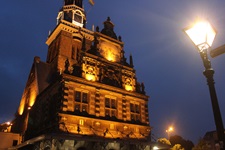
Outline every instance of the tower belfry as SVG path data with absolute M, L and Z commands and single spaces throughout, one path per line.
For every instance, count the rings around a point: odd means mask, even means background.
M 104 23 L 104 27 L 100 30 L 98 26 L 95 31 L 89 30 L 85 28 L 86 16 L 83 7 L 82 0 L 64 0 L 64 4 L 58 14 L 56 27 L 50 34 L 46 42 L 48 46 L 47 58 L 45 62 L 41 61 L 39 57 L 35 57 L 26 86 L 23 93 L 17 115 L 14 121 L 13 131 L 24 135 L 24 142 L 31 143 L 32 147 L 37 149 L 52 148 L 79 150 L 79 149 L 96 150 L 106 149 L 139 150 L 150 150 L 149 146 L 151 129 L 149 124 L 148 111 L 148 97 L 145 93 L 144 84 L 137 81 L 136 74 L 133 64 L 133 59 L 130 55 L 130 61 L 128 64 L 124 54 L 124 44 L 120 36 L 117 36 L 114 30 L 114 25 L 109 16 Z
M 64 20 L 69 22 L 73 24 L 81 27 L 85 27 L 86 20 L 86 16 L 83 8 L 83 0 L 64 0 L 64 5 L 61 10 L 62 11 L 59 11 L 57 18 L 57 24 L 59 24 L 61 20 Z

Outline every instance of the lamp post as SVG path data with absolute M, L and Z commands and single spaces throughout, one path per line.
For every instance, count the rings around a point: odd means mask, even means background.
M 205 21 L 203 22 L 199 22 L 193 25 L 184 29 L 185 32 L 192 41 L 197 48 L 199 52 L 204 65 L 205 69 L 203 73 L 207 80 L 207 82 L 209 89 L 211 100 L 214 118 L 215 123 L 218 137 L 220 144 L 221 150 L 224 150 L 225 139 L 223 123 L 221 115 L 219 106 L 216 92 L 214 79 L 213 80 L 214 71 L 211 66 L 210 60 L 208 58 L 208 50 L 211 46 L 216 35 L 216 32 L 209 22 Z
M 174 131 L 172 130 L 174 130 L 172 126 L 171 126 L 166 130 L 168 137 L 168 141 L 170 137 L 170 133 Z

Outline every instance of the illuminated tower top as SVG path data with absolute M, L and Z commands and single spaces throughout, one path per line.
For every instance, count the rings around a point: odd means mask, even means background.
M 85 27 L 86 20 L 86 16 L 83 8 L 83 3 L 82 5 L 83 0 L 64 0 L 64 5 L 61 10 L 58 14 L 57 20 L 57 24 L 59 24 L 61 20 L 65 20 L 74 24 L 75 25 L 79 26 L 80 27 Z

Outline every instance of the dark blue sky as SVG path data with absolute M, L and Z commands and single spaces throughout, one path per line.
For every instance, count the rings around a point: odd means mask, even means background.
M 92 8 L 86 0 L 84 3 L 87 14 L 88 21 L 87 28 L 90 30 L 92 25 L 98 26 L 102 29 L 102 24 L 109 15 L 112 21 L 115 25 L 115 31 L 117 35 L 121 35 L 125 45 L 125 54 L 127 59 L 132 52 L 137 77 L 139 82 L 144 82 L 147 93 L 150 97 L 149 107 L 150 121 L 155 137 L 167 137 L 165 131 L 168 126 L 173 125 L 175 129 L 174 134 L 177 134 L 196 143 L 199 137 L 203 137 L 206 131 L 215 130 L 214 122 L 209 93 L 206 80 L 202 73 L 204 69 L 201 59 L 197 51 L 185 34 L 183 33 L 182 29 L 189 25 L 198 17 L 209 20 L 217 30 L 218 33 L 213 44 L 213 49 L 225 43 L 225 0 L 172 0 L 168 1 L 164 0 L 126 0 L 122 1 L 102 0 L 95 0 L 95 4 Z M 0 27 L 1 38 L 0 45 L 0 96 L 1 100 L 0 111 L 0 122 L 12 120 L 20 101 L 33 60 L 34 56 L 40 56 L 42 61 L 46 61 L 47 47 L 45 43 L 49 30 L 53 30 L 56 24 L 56 19 L 58 11 L 63 4 L 62 0 L 42 0 L 34 1 L 22 0 L 18 1 L 14 0 L 9 0 L 1 3 L 0 16 L 1 20 Z M 215 72 L 215 78 L 217 92 L 224 124 L 225 124 L 225 54 L 214 58 L 210 58 Z

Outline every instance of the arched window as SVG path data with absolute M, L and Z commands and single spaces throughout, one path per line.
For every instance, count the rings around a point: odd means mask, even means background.
M 62 11 L 58 13 L 57 20 L 57 24 L 61 23 L 60 22 L 63 18 L 63 11 Z
M 83 19 L 82 21 L 83 18 L 81 12 L 77 11 L 74 13 L 74 21 L 81 23 L 82 23 Z
M 83 27 L 83 15 L 81 11 L 80 10 L 76 10 L 75 12 L 74 10 L 73 17 L 73 24 L 74 24 L 78 26 Z

